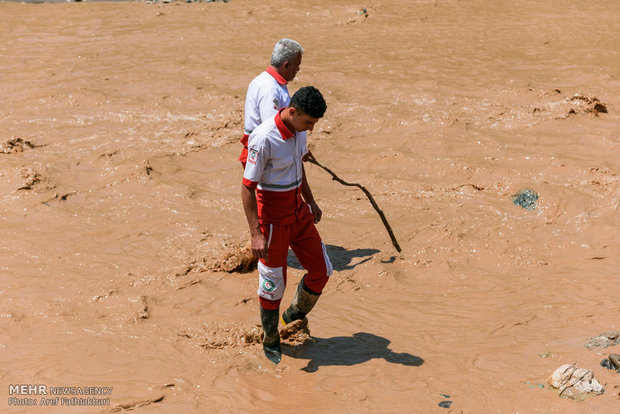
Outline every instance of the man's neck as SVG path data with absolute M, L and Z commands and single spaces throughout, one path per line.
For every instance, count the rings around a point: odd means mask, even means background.
M 297 132 L 293 126 L 291 125 L 290 120 L 291 120 L 289 112 L 285 109 L 280 114 L 281 119 L 285 126 L 294 134 Z
M 274 65 L 270 65 L 270 68 L 274 71 L 279 75 L 281 76 L 284 81 L 288 83 L 284 75 L 285 75 L 284 71 L 283 71 L 282 67 L 278 68 L 273 66 Z

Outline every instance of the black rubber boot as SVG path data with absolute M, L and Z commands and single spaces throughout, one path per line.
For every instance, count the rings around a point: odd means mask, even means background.
M 287 310 L 282 315 L 282 321 L 285 325 L 297 320 L 302 320 L 313 308 L 318 300 L 320 293 L 316 293 L 307 288 L 304 281 L 305 275 L 299 283 L 291 304 Z
M 280 338 L 278 330 L 279 309 L 269 310 L 260 307 L 260 315 L 264 334 L 263 339 L 263 349 L 266 356 L 269 360 L 277 364 L 281 361 L 281 355 Z

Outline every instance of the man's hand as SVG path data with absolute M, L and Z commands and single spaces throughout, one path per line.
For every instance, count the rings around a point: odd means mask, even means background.
M 312 213 L 314 217 L 314 224 L 319 223 L 322 217 L 322 213 L 321 209 L 318 206 L 315 201 L 311 201 L 313 202 L 308 203 L 311 209 Z
M 263 234 L 259 232 L 258 234 L 252 235 L 251 239 L 252 251 L 254 255 L 258 258 L 267 260 L 268 256 L 268 246 L 267 241 Z

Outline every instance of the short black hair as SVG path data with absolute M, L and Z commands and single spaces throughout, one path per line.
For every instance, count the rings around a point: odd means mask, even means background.
M 291 106 L 309 115 L 314 118 L 321 118 L 324 114 L 326 110 L 326 103 L 320 91 L 316 88 L 312 86 L 306 86 L 297 90 L 291 99 L 289 106 Z

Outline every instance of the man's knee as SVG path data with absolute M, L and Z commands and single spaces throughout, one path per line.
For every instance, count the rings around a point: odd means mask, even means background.
M 307 268 L 307 274 L 304 279 L 304 283 L 309 290 L 314 293 L 320 294 L 333 272 L 333 266 L 327 253 L 325 245 L 321 242 L 322 261 L 318 258 L 314 261 L 312 265 Z
M 310 273 L 316 274 L 313 278 L 320 279 L 324 278 L 328 278 L 332 275 L 333 271 L 333 266 L 327 253 L 326 247 L 321 240 L 321 248 L 322 260 L 317 258 L 316 263 L 321 263 L 321 265 L 317 265 L 314 269 L 308 269 Z
M 319 277 L 315 274 L 308 272 L 303 280 L 304 288 L 312 293 L 317 294 L 321 294 L 323 290 L 329 279 L 329 277 L 324 274 Z

